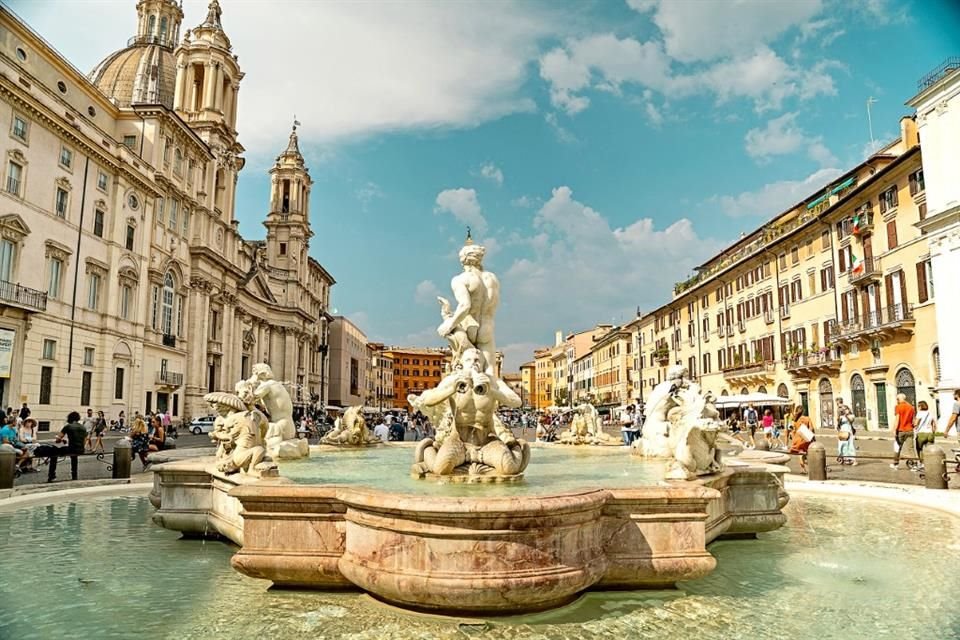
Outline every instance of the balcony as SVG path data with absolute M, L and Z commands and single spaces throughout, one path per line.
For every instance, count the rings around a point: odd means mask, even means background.
M 774 316 L 773 309 L 768 308 L 763 311 L 764 320 L 766 324 L 772 324 L 774 321 Z
M 868 342 L 875 339 L 886 340 L 898 335 L 912 335 L 915 323 L 912 305 L 897 304 L 871 312 L 867 312 L 863 316 L 844 322 L 838 323 L 833 339 L 839 342 Z
M 839 234 L 840 241 L 852 236 L 859 236 L 874 227 L 874 218 L 872 208 L 867 208 L 856 212 L 853 216 L 845 219 L 840 223 Z
M 162 344 L 167 347 L 176 348 L 177 344 L 176 338 L 174 335 L 164 334 L 162 337 Z
M 855 269 L 848 270 L 848 280 L 851 285 L 855 284 L 879 279 L 881 274 L 881 267 L 879 259 L 871 256 L 864 258 L 861 264 Z
M 694 347 L 696 344 L 696 339 L 695 335 L 690 335 L 688 338 L 688 343 L 690 347 Z
M 802 353 L 794 353 L 783 358 L 783 365 L 793 377 L 804 379 L 810 379 L 825 375 L 831 375 L 839 373 L 841 366 L 841 355 L 839 349 L 824 349 Z
M 771 360 L 763 361 L 735 362 L 721 368 L 724 377 L 729 380 L 748 383 L 750 382 L 763 383 L 772 381 L 775 373 L 776 363 Z
M 181 387 L 183 382 L 183 373 L 177 373 L 166 370 L 161 370 L 156 373 L 156 379 L 155 381 L 158 386 L 177 388 Z
M 780 318 L 790 318 L 790 307 L 789 303 L 784 305 L 780 306 Z
M 7 305 L 24 309 L 29 311 L 42 312 L 46 310 L 47 304 L 47 294 L 43 292 L 19 285 L 20 284 L 0 280 L 0 301 Z
M 666 365 L 669 361 L 670 356 L 669 354 L 669 350 L 665 349 L 661 349 L 654 352 L 653 355 L 654 359 L 661 365 Z
M 745 320 L 740 319 L 742 320 L 738 320 L 738 329 L 740 333 L 745 333 L 746 331 L 746 324 Z

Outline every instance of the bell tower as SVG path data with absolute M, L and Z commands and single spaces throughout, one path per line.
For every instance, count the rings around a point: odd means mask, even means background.
M 214 166 L 205 171 L 204 193 L 208 194 L 210 208 L 223 220 L 229 223 L 233 220 L 236 178 L 245 161 L 240 156 L 244 149 L 237 141 L 236 121 L 238 93 L 243 74 L 221 22 L 222 11 L 218 0 L 211 0 L 205 20 L 193 29 L 186 32 L 182 41 L 175 51 L 177 70 L 174 98 L 174 109 L 181 117 L 216 154 Z M 161 0 L 140 0 L 144 2 Z
M 267 229 L 267 260 L 270 265 L 281 269 L 292 270 L 306 274 L 309 240 L 312 236 L 309 220 L 309 198 L 312 181 L 299 148 L 297 132 L 298 123 L 295 119 L 287 147 L 277 158 L 274 166 L 270 169 L 271 181 L 270 211 L 264 224 Z
M 180 27 L 184 12 L 175 0 L 139 0 L 137 5 L 138 21 L 137 35 L 135 39 L 136 43 L 157 44 L 172 49 L 179 39 Z

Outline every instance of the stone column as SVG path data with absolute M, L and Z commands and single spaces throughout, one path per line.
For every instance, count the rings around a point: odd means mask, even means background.
M 208 62 L 205 66 L 204 80 L 203 107 L 205 109 L 214 109 L 215 78 L 217 74 L 217 70 L 212 62 Z
M 235 130 L 237 126 L 237 108 L 239 88 L 239 84 L 235 84 L 233 87 L 230 114 L 230 127 Z
M 174 97 L 174 110 L 182 110 L 184 98 L 184 91 L 186 83 L 186 66 L 181 62 L 179 62 L 176 67 L 176 75 Z
M 225 386 L 239 380 L 236 369 L 236 357 L 242 347 L 235 326 L 235 307 L 231 296 L 226 298 L 223 307 L 223 325 L 224 329 L 222 339 L 223 356 L 222 365 L 222 380 Z
M 192 391 L 194 395 L 202 396 L 206 391 L 206 365 L 209 313 L 209 298 L 205 285 L 202 281 L 195 280 L 190 283 L 193 288 L 190 295 L 190 329 L 188 336 L 189 368 L 186 385 L 188 392 Z
M 214 109 L 223 112 L 223 66 L 218 65 L 216 69 L 214 93 Z
M 284 376 L 282 380 L 296 382 L 296 335 L 293 330 L 287 329 L 284 338 L 284 366 L 283 364 Z

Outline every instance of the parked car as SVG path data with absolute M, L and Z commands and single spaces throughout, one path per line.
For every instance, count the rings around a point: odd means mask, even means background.
M 210 433 L 213 429 L 214 423 L 216 416 L 204 416 L 193 419 L 190 425 L 190 431 L 195 435 L 199 435 L 203 433 Z

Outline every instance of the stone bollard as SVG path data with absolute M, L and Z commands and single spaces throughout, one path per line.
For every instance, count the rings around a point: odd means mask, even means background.
M 765 437 L 761 437 L 763 438 L 755 439 L 755 450 L 760 451 L 769 451 L 769 444 Z
M 812 481 L 825 481 L 827 478 L 826 465 L 826 451 L 823 445 L 815 441 L 810 444 L 807 454 L 808 478 Z
M 132 447 L 130 442 L 125 439 L 121 439 L 114 445 L 113 454 L 113 462 L 112 477 L 115 479 L 129 479 L 131 474 L 132 456 Z
M 946 455 L 941 447 L 934 445 L 928 445 L 923 450 L 923 459 L 925 483 L 925 487 L 929 489 L 948 489 L 948 484 L 946 470 Z
M 14 482 L 16 462 L 16 451 L 9 445 L 2 445 L 0 448 L 0 489 L 9 489 L 13 488 Z

